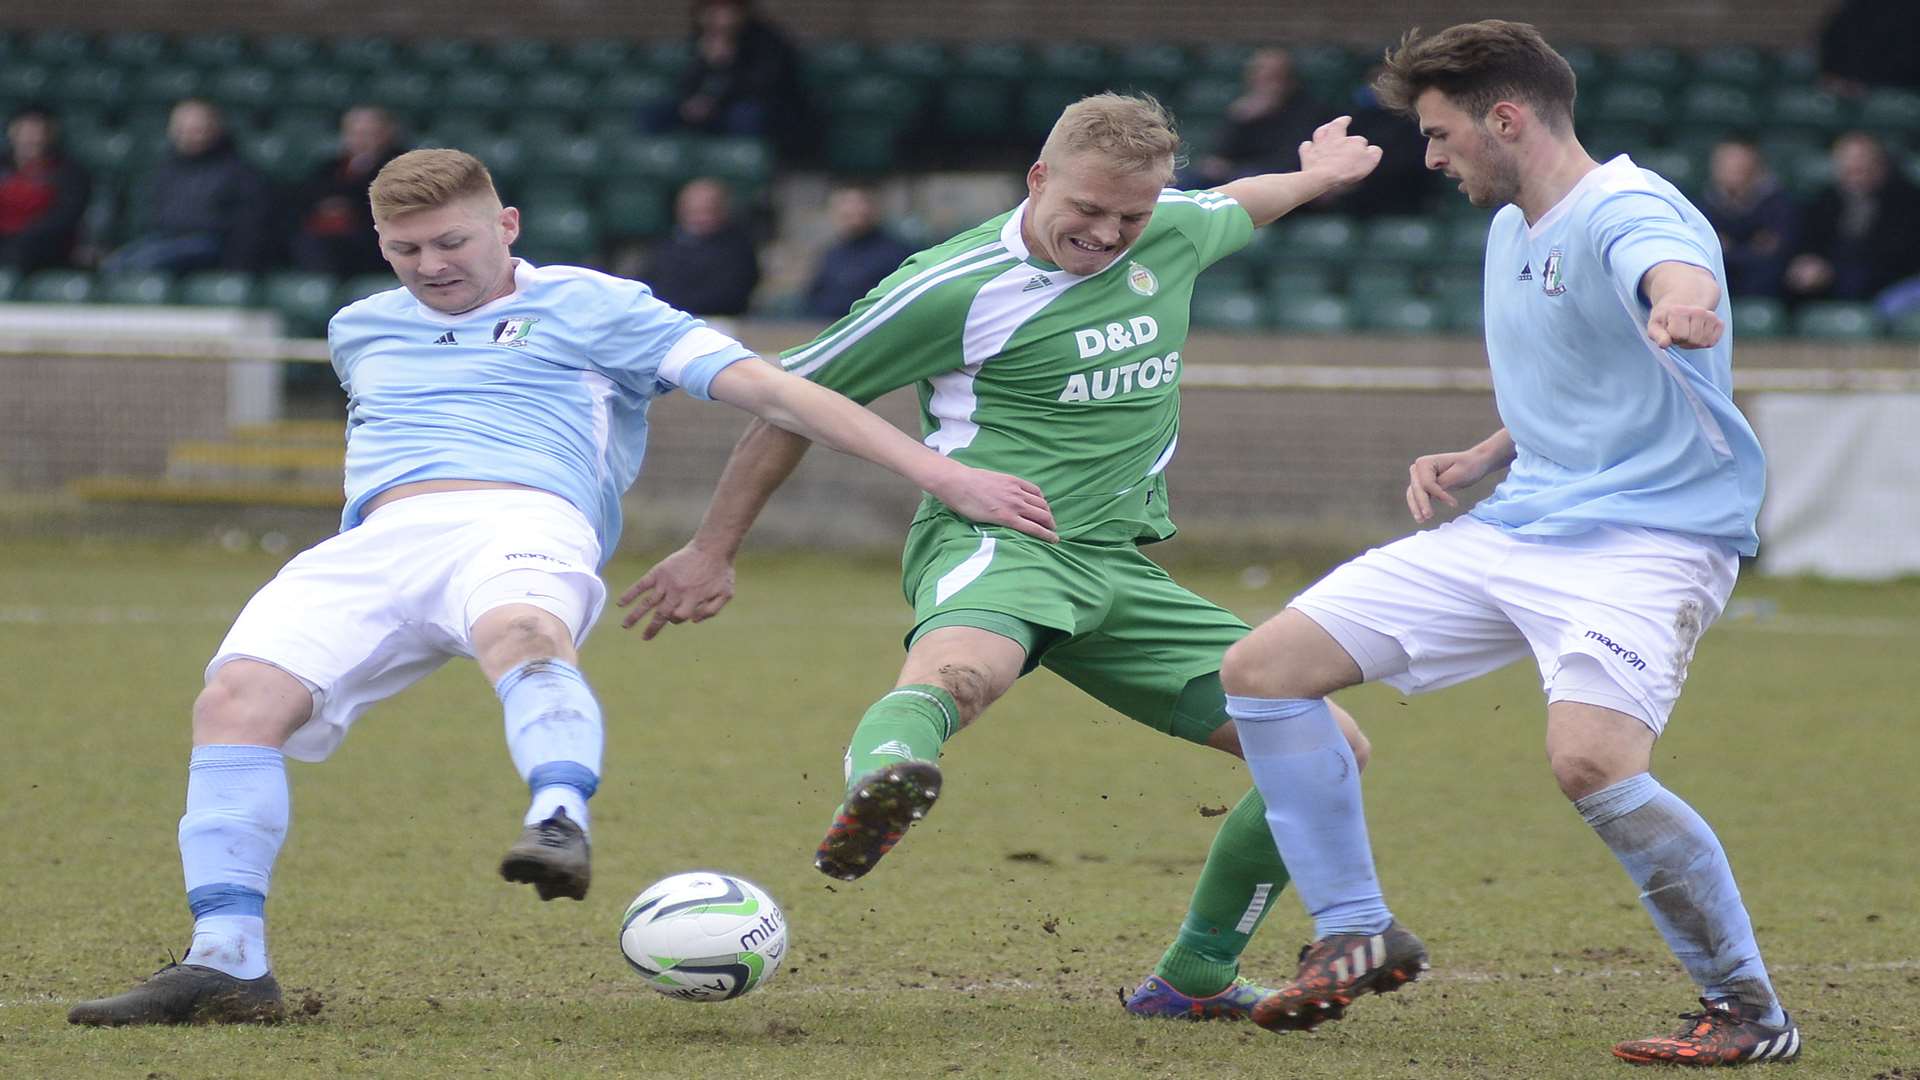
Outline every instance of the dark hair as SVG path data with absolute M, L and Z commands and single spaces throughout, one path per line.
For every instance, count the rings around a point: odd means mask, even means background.
M 1414 28 L 1385 57 L 1385 69 L 1372 84 L 1383 106 L 1410 115 L 1416 98 L 1429 89 L 1437 89 L 1478 122 L 1501 100 L 1516 100 L 1530 105 L 1553 132 L 1571 131 L 1576 88 L 1575 75 L 1565 59 L 1552 49 L 1532 25 L 1502 20 L 1486 20 L 1454 26 L 1425 38 Z

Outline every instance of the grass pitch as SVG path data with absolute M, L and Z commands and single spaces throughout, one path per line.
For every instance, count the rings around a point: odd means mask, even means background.
M 1342 695 L 1374 740 L 1367 807 L 1389 901 L 1431 947 L 1436 970 L 1410 991 L 1357 1003 L 1346 1020 L 1310 1035 L 1276 1036 L 1246 1026 L 1133 1021 L 1116 999 L 1149 970 L 1176 926 L 1221 808 L 1248 786 L 1237 762 L 1139 729 L 1040 672 L 949 747 L 941 806 L 868 880 L 831 884 L 810 868 L 810 853 L 837 799 L 842 739 L 895 673 L 906 616 L 890 565 L 819 558 L 750 560 L 736 604 L 719 619 L 645 645 L 604 619 L 584 659 L 609 715 L 608 773 L 595 805 L 596 882 L 586 903 L 545 903 L 494 876 L 496 859 L 516 834 L 525 794 L 505 755 L 495 700 L 470 664 L 456 663 L 368 716 L 330 763 L 293 766 L 293 826 L 268 905 L 275 965 L 300 1018 L 276 1028 L 81 1030 L 63 1022 L 72 1000 L 124 989 L 188 938 L 174 834 L 183 799 L 188 706 L 228 621 L 278 561 L 201 546 L 11 544 L 0 571 L 4 815 L 5 963 L 0 965 L 0 1075 L 25 1077 L 584 1076 L 918 1077 L 1576 1077 L 1624 1075 L 1610 1042 L 1674 1028 L 1692 988 L 1659 941 L 1623 873 L 1558 794 L 1544 765 L 1538 681 L 1524 668 L 1412 701 L 1379 687 Z M 1740 611 L 1707 634 L 1655 770 L 1713 821 L 1729 849 L 1775 977 L 1807 1040 L 1795 1077 L 1920 1077 L 1920 919 L 1913 896 L 1920 846 L 1911 661 L 1920 642 L 1920 584 L 1855 587 L 1747 580 L 1735 596 Z M 631 895 L 660 875 L 701 866 L 751 876 L 781 900 L 793 924 L 793 955 L 769 988 L 732 1003 L 698 1006 L 657 997 L 626 969 L 616 948 L 617 918 Z M 1194 568 L 1182 580 L 1252 619 L 1276 610 L 1302 579 Z M 1309 929 L 1289 892 L 1248 954 L 1248 974 L 1282 978 Z M 610 569 L 616 591 L 645 567 L 629 560 Z

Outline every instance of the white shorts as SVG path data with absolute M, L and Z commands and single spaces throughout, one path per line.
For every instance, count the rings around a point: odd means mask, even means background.
M 1366 553 L 1335 570 L 1291 602 L 1342 644 L 1369 681 L 1380 680 L 1408 694 L 1438 689 L 1479 676 L 1531 655 L 1539 667 L 1549 701 L 1568 700 L 1597 705 L 1638 717 L 1658 735 L 1677 700 L 1700 634 L 1720 615 L 1736 579 L 1739 559 L 1732 547 L 1712 538 L 1634 527 L 1602 527 L 1572 536 L 1520 536 L 1466 516 Z
M 262 661 L 299 678 L 313 694 L 313 715 L 284 745 L 286 755 L 314 762 L 329 756 L 364 709 L 418 681 L 453 656 L 472 657 L 471 626 L 481 614 L 506 604 L 528 604 L 548 610 L 566 624 L 576 644 L 583 643 L 605 602 L 606 590 L 596 571 L 601 553 L 594 529 L 576 507 L 542 491 L 495 490 L 441 492 L 407 497 L 382 507 L 357 526 L 299 554 L 248 602 L 205 671 L 208 681 L 224 663 L 240 657 Z

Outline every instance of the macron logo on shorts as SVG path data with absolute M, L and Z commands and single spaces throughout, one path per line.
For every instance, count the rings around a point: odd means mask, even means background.
M 1637 669 L 1644 671 L 1647 665 L 1637 652 L 1616 643 L 1605 635 L 1593 630 L 1585 632 L 1585 637 L 1598 642 L 1609 649 L 1624 662 Z

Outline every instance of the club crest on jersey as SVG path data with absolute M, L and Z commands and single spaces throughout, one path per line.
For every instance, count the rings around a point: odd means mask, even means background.
M 1551 249 L 1542 269 L 1543 292 L 1548 296 L 1559 296 L 1568 291 L 1561 272 L 1564 253 L 1561 248 L 1556 247 Z
M 524 347 L 534 325 L 540 320 L 536 317 L 508 317 L 497 322 L 492 333 L 492 344 L 513 347 Z
M 1126 280 L 1131 290 L 1144 297 L 1151 297 L 1158 291 L 1157 278 L 1149 269 L 1136 261 L 1130 261 L 1127 269 Z

